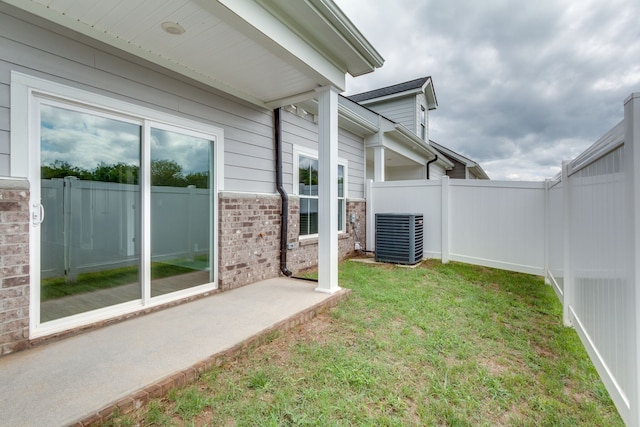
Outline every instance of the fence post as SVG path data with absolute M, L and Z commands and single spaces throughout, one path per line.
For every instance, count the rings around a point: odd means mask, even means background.
M 366 217 L 366 236 L 365 249 L 370 251 L 375 250 L 374 246 L 375 224 L 375 218 L 373 188 L 373 180 L 369 179 L 365 183 Z
M 449 190 L 449 177 L 445 175 L 441 177 L 441 253 L 442 263 L 449 263 Z
M 549 275 L 549 258 L 550 226 L 551 213 L 550 212 L 550 180 L 545 178 L 544 185 L 544 190 L 545 194 L 544 199 L 544 241 L 543 245 L 544 255 L 543 265 L 544 273 L 544 277 L 545 283 L 550 284 Z
M 570 161 L 562 161 L 562 189 L 563 211 L 562 225 L 563 235 L 563 318 L 563 322 L 565 326 L 572 326 L 572 322 L 570 316 L 570 306 L 573 301 L 574 285 L 570 259 L 571 251 L 571 195 L 569 178 L 568 173 Z
M 633 93 L 625 100 L 624 109 L 625 142 L 624 149 L 624 168 L 626 191 L 628 203 L 627 214 L 625 227 L 629 232 L 628 246 L 626 251 L 627 257 L 625 262 L 629 284 L 633 290 L 632 313 L 634 313 L 634 342 L 630 347 L 633 354 L 628 358 L 634 366 L 629 366 L 629 373 L 633 375 L 633 389 L 629 398 L 631 420 L 628 425 L 640 425 L 640 408 L 638 401 L 640 394 L 640 368 L 638 358 L 640 354 L 640 291 L 638 287 L 640 283 L 640 264 L 636 261 L 640 253 L 640 228 L 638 221 L 640 214 L 640 157 L 640 108 L 640 93 Z

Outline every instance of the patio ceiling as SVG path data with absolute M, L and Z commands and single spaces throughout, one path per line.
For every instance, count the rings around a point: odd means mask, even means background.
M 315 88 L 330 85 L 344 91 L 345 73 L 355 76 L 369 72 L 382 65 L 383 59 L 331 0 L 164 0 L 1 0 L 16 7 L 174 71 L 258 105 L 273 108 L 314 96 Z

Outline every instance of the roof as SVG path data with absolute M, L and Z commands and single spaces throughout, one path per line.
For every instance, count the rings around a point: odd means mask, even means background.
M 90 38 L 88 42 L 103 48 L 105 44 L 262 107 L 269 109 L 288 104 L 294 100 L 317 97 L 316 87 L 333 86 L 341 91 L 346 85 L 345 74 L 360 75 L 380 67 L 384 60 L 348 18 L 332 0 L 308 0 L 304 1 L 274 0 L 239 1 L 235 0 L 166 0 L 162 1 L 130 0 L 118 2 L 99 0 L 0 0 L 0 8 L 52 31 L 62 31 L 60 26 Z
M 478 163 L 452 150 L 437 143 L 430 139 L 429 144 L 445 155 L 450 157 L 465 165 L 465 167 L 471 169 L 474 174 L 480 179 L 490 179 L 486 173 Z
M 347 96 L 350 99 L 356 102 L 361 102 L 373 99 L 380 98 L 407 92 L 414 92 L 416 93 L 424 91 L 425 84 L 431 80 L 431 76 L 427 76 L 405 82 L 377 89 L 353 95 Z

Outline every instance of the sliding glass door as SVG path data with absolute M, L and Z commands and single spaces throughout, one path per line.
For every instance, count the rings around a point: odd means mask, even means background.
M 216 193 L 214 159 L 217 135 L 171 124 L 78 103 L 43 97 L 36 99 L 38 144 L 32 157 L 38 164 L 39 188 L 31 194 L 40 205 L 34 227 L 39 233 L 39 255 L 33 265 L 39 272 L 34 296 L 37 300 L 38 324 L 69 323 L 68 318 L 79 320 L 75 324 L 139 309 L 215 288 L 215 243 Z
M 141 262 L 140 257 L 141 228 L 140 213 L 141 189 L 140 185 L 141 125 L 133 121 L 79 108 L 73 109 L 54 103 L 40 105 L 40 182 L 41 202 L 45 214 L 41 226 L 40 267 L 40 321 L 44 322 L 139 299 L 143 296 L 140 281 Z
M 212 281 L 211 256 L 212 237 L 210 220 L 212 211 L 213 195 L 211 191 L 212 153 L 212 141 L 190 133 L 164 128 L 151 127 L 151 296 L 153 297 L 205 284 Z

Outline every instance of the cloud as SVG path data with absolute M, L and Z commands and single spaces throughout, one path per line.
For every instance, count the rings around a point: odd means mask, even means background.
M 41 111 L 41 164 L 48 165 L 58 160 L 67 162 L 72 166 L 91 171 L 102 163 L 110 165 L 121 163 L 139 166 L 141 155 L 141 123 L 133 123 L 96 114 L 81 112 L 42 104 Z M 151 128 L 151 159 L 174 160 L 181 166 L 184 174 L 209 171 L 211 159 L 210 141 L 202 138 L 172 131 Z
M 529 180 L 549 177 L 559 170 L 561 161 L 577 155 L 622 119 L 624 98 L 640 89 L 640 2 L 632 0 L 539 0 L 535 2 L 520 2 L 505 0 L 466 1 L 434 0 L 377 0 L 374 8 L 367 0 L 335 0 L 385 59 L 385 66 L 369 75 L 348 79 L 347 94 L 357 93 L 429 75 L 433 77 L 439 108 L 430 114 L 430 138 L 479 162 L 492 177 Z

